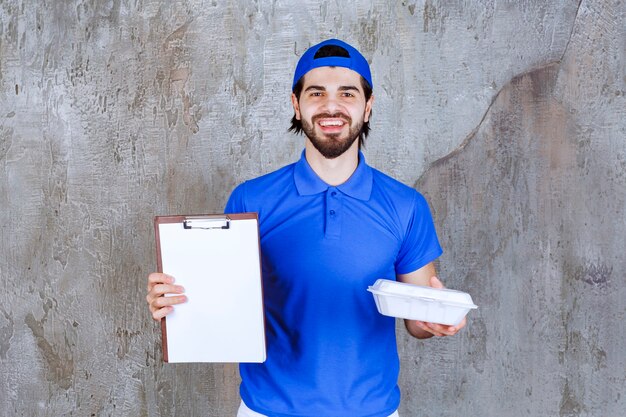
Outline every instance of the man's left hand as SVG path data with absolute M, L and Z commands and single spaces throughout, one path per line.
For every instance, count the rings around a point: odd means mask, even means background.
M 433 336 L 441 337 L 446 336 L 452 336 L 458 333 L 466 324 L 466 318 L 464 317 L 461 322 L 457 324 L 452 326 L 434 323 L 422 322 L 424 321 L 410 320 L 415 324 L 413 325 L 417 327 Z M 431 287 L 440 289 L 445 288 L 441 281 L 436 277 L 434 276 L 430 278 L 429 283 Z M 427 336 L 423 338 L 430 337 L 431 336 Z

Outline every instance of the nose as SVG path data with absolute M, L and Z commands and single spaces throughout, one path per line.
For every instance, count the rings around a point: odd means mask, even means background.
M 324 110 L 331 114 L 333 114 L 337 112 L 340 112 L 341 108 L 341 105 L 335 97 L 331 96 L 327 96 L 323 107 Z

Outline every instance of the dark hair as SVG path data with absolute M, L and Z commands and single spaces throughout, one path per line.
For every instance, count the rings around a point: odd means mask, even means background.
M 350 56 L 347 50 L 340 46 L 334 45 L 326 45 L 319 49 L 314 56 L 314 59 L 328 57 L 348 57 Z M 359 150 L 364 144 L 365 139 L 368 135 L 370 130 L 369 121 L 363 123 L 363 125 L 359 134 Z M 292 131 L 296 134 L 300 134 L 303 132 L 301 120 L 297 120 L 295 113 L 291 120 L 291 125 L 288 131 Z M 370 99 L 373 91 L 369 83 L 360 75 L 361 85 L 363 89 L 366 102 Z M 299 101 L 303 86 L 303 82 L 304 76 L 297 81 L 297 82 L 293 89 L 296 99 Z

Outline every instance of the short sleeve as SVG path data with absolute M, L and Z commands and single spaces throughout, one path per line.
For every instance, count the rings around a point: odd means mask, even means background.
M 415 192 L 413 208 L 412 213 L 407 225 L 406 233 L 396 260 L 395 267 L 397 274 L 405 274 L 413 272 L 433 261 L 440 256 L 443 252 L 439 243 L 430 209 L 426 200 L 420 193 Z
M 235 188 L 231 194 L 229 198 L 225 207 L 224 212 L 226 214 L 241 213 L 246 212 L 245 197 L 245 182 Z

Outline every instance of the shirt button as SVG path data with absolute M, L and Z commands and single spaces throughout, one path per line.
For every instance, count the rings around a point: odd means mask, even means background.
M 330 210 L 330 212 L 329 212 L 331 216 L 334 216 L 335 214 L 335 210 Z
M 337 192 L 333 191 L 331 194 L 333 197 L 337 195 Z

